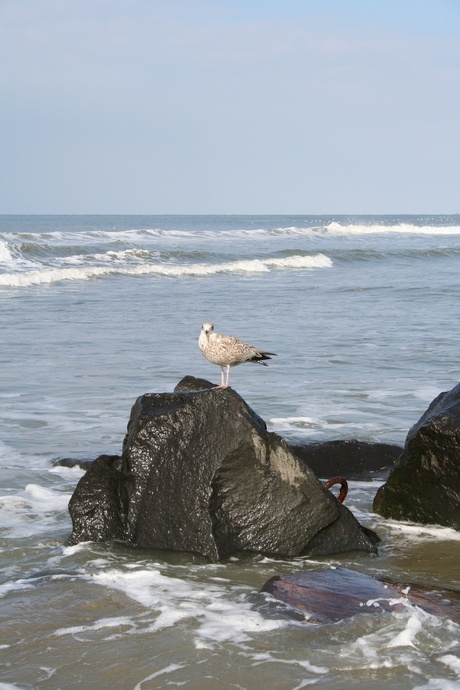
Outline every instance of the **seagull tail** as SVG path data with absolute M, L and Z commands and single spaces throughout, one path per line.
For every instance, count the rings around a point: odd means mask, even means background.
M 273 353 L 265 351 L 258 351 L 249 361 L 260 364 L 264 366 L 269 366 L 262 360 L 270 360 L 272 356 L 277 356 L 276 353 Z

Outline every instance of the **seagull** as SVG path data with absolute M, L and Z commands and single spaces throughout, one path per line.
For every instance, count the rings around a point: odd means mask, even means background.
M 204 356 L 211 362 L 221 367 L 221 385 L 214 388 L 227 388 L 229 384 L 229 378 L 230 368 L 245 362 L 252 362 L 266 366 L 265 360 L 270 359 L 277 354 L 259 349 L 240 340 L 235 337 L 218 333 L 214 331 L 214 325 L 211 323 L 203 323 L 199 339 L 199 347 Z

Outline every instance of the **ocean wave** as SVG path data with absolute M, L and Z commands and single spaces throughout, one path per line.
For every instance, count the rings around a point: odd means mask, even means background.
M 6 273 L 0 276 L 0 287 L 25 287 L 35 285 L 47 284 L 69 280 L 88 280 L 113 275 L 137 276 L 152 275 L 171 277 L 200 277 L 224 273 L 261 273 L 270 272 L 270 268 L 281 269 L 304 269 L 327 268 L 332 267 L 332 259 L 320 253 L 312 256 L 301 256 L 297 255 L 286 258 L 274 258 L 241 260 L 224 263 L 209 264 L 205 263 L 191 264 L 161 264 L 145 263 L 141 265 L 129 266 L 91 266 L 56 268 L 52 268 L 14 273 Z
M 128 244 L 159 239 L 166 240 L 197 239 L 204 238 L 217 241 L 249 238 L 248 239 L 303 236 L 312 237 L 319 235 L 413 234 L 426 235 L 460 235 L 460 224 L 430 224 L 429 218 L 427 224 L 400 221 L 391 222 L 369 218 L 359 222 L 332 220 L 321 219 L 315 223 L 305 220 L 305 225 L 282 225 L 275 227 L 265 227 L 261 224 L 257 227 L 214 228 L 210 230 L 205 228 L 177 229 L 168 229 L 159 227 L 104 230 L 91 229 L 78 231 L 58 231 L 29 233 L 19 232 L 2 233 L 1 238 L 7 242 L 28 245 L 38 244 L 61 245 L 68 247 L 73 244 L 82 245 L 94 243 L 104 245 L 108 243 Z M 0 253 L 2 243 L 0 238 Z
M 460 235 L 460 225 L 439 225 L 418 225 L 410 223 L 397 223 L 390 225 L 379 223 L 342 223 L 335 220 L 323 225 L 291 226 L 282 226 L 274 228 L 243 228 L 219 230 L 196 230 L 186 231 L 154 229 L 121 233 L 109 233 L 110 238 L 125 236 L 131 238 L 138 233 L 145 236 L 157 237 L 186 238 L 201 237 L 220 239 L 277 237 L 290 236 L 302 236 L 311 237 L 319 234 L 348 235 L 384 234 L 409 234 L 432 235 Z
M 13 257 L 8 246 L 8 243 L 0 240 L 0 262 L 7 262 L 12 261 Z
M 0 287 L 26 287 L 35 285 L 48 284 L 61 281 L 70 280 L 88 280 L 96 277 L 100 277 L 111 272 L 111 268 L 95 267 L 88 267 L 84 268 L 43 269 L 23 272 L 24 273 L 7 273 L 0 276 Z
M 152 251 L 145 249 L 127 249 L 119 251 L 111 250 L 104 253 L 70 255 L 61 259 L 59 263 L 73 265 L 86 265 L 91 262 L 114 264 L 137 263 L 152 259 L 159 259 L 161 255 L 160 252 Z
M 407 223 L 399 223 L 394 225 L 374 224 L 342 224 L 338 222 L 331 222 L 326 226 L 317 229 L 331 234 L 348 235 L 385 234 L 409 234 L 432 235 L 460 235 L 460 226 L 430 226 L 432 225 L 423 226 Z

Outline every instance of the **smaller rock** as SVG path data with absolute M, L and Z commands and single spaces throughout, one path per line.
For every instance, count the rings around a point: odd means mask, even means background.
M 218 385 L 209 381 L 208 380 L 187 375 L 181 379 L 174 389 L 174 393 L 183 392 L 190 392 L 202 390 L 208 390 L 216 387 Z
M 324 479 L 339 475 L 349 479 L 360 479 L 367 478 L 378 473 L 383 474 L 388 473 L 403 451 L 402 447 L 393 444 L 364 442 L 356 440 L 335 440 L 302 445 L 290 445 L 291 449 L 304 462 L 308 465 L 319 478 Z
M 78 467 L 86 472 L 88 470 L 94 461 L 94 459 L 68 458 L 58 458 L 52 461 L 52 466 L 56 467 L 60 466 L 70 468 Z
M 120 502 L 118 497 L 121 478 L 121 458 L 117 456 L 101 455 L 92 462 L 88 472 L 78 481 L 78 491 L 74 492 L 69 502 L 69 510 L 73 525 L 73 530 L 70 540 L 71 545 L 86 541 L 122 541 L 124 530 Z
M 436 524 L 460 530 L 460 383 L 450 391 L 441 394 L 434 400 L 421 418 L 409 431 L 403 452 L 385 484 L 379 489 L 374 500 L 374 511 L 386 518 L 418 522 L 424 524 Z

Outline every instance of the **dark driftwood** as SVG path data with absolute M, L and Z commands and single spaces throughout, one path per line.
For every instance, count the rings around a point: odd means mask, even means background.
M 441 617 L 449 618 L 460 624 L 460 592 L 448 590 L 396 583 L 343 568 L 319 570 L 272 577 L 263 587 L 262 591 L 272 594 L 275 598 L 286 603 L 310 622 L 319 623 L 333 623 L 358 614 L 375 614 L 391 611 L 402 611 L 408 604 L 418 606 L 431 614 Z

